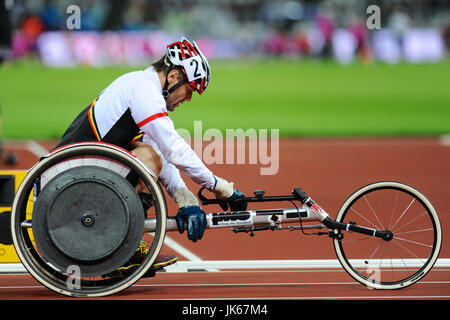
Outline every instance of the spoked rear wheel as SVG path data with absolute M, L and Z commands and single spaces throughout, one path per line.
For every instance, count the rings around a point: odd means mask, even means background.
M 357 281 L 371 288 L 380 289 L 398 289 L 406 287 L 415 283 L 428 273 L 436 261 L 441 247 L 442 235 L 440 221 L 437 213 L 428 199 L 421 193 L 408 185 L 396 182 L 378 182 L 366 186 L 356 191 L 345 201 L 337 215 L 336 221 L 344 223 L 352 223 L 382 231 L 389 230 L 393 235 L 392 239 L 386 240 L 381 238 L 354 232 L 340 231 L 333 241 L 337 256 L 344 269 Z
M 149 269 L 155 260 L 164 242 L 167 213 L 164 196 L 151 171 L 133 155 L 118 147 L 100 143 L 82 143 L 61 148 L 43 158 L 30 170 L 17 191 L 12 208 L 11 227 L 15 249 L 21 261 L 30 274 L 43 285 L 60 294 L 71 296 L 107 296 L 125 289 L 141 278 Z M 146 217 L 156 219 L 156 232 L 148 235 L 150 243 L 147 256 L 138 266 L 125 273 L 115 271 L 129 264 L 144 235 L 144 222 Z M 137 182 L 141 183 L 141 190 L 151 195 L 152 205 L 149 210 L 145 211 L 135 187 Z

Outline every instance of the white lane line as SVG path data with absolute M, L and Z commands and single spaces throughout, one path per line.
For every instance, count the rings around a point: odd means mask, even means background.
M 265 283 L 189 283 L 167 284 L 136 284 L 133 286 L 150 287 L 206 287 L 211 286 L 215 287 L 220 286 L 279 286 L 304 286 L 313 285 L 311 286 L 320 285 L 325 285 L 329 286 L 336 285 L 348 285 L 361 286 L 361 284 L 357 282 L 282 282 L 276 283 L 269 282 Z M 423 281 L 418 284 L 450 284 L 450 281 Z
M 255 272 L 263 270 L 262 272 L 270 272 L 271 270 L 278 269 L 284 272 L 329 272 L 334 271 L 345 272 L 337 259 L 317 259 L 295 260 L 203 260 L 199 257 L 166 235 L 165 240 L 165 245 L 190 260 L 186 261 L 179 261 L 165 268 L 165 271 L 169 273 L 186 273 L 190 271 L 208 270 L 212 270 L 224 272 L 235 272 L 232 270 L 245 270 L 245 272 Z M 0 263 L 0 274 L 5 273 L 27 273 L 27 271 L 21 263 Z M 432 272 L 440 271 L 448 273 L 450 266 L 450 258 L 439 258 L 433 267 Z M 415 259 L 404 259 L 402 264 L 393 265 L 399 271 L 404 270 L 406 266 L 405 263 L 412 267 Z M 355 259 L 354 266 L 364 266 L 360 261 L 359 265 Z
M 186 258 L 187 259 L 191 261 L 203 261 L 200 257 L 194 254 L 194 253 L 187 249 L 171 238 L 166 234 L 164 243 L 170 248 Z
M 203 260 L 198 256 L 189 250 L 187 249 L 171 238 L 166 234 L 165 237 L 164 244 L 181 255 L 183 256 L 190 261 L 197 262 L 202 262 Z M 207 268 L 206 270 L 210 272 L 217 272 L 220 271 L 214 268 Z M 176 265 L 179 263 L 178 262 L 173 265 L 172 266 Z M 170 267 L 169 265 L 166 269 Z
M 27 149 L 28 150 L 39 158 L 48 154 L 49 151 L 37 142 L 33 140 L 27 140 L 25 144 Z
M 287 282 L 285 283 L 282 282 L 278 283 L 189 283 L 167 284 L 137 284 L 134 286 L 149 287 L 206 287 L 210 286 L 214 287 L 221 286 L 240 286 L 238 287 L 245 286 L 301 286 L 306 285 L 304 286 L 311 285 L 354 285 L 361 286 L 361 284 L 354 282 L 319 282 L 315 283 L 309 282 L 311 283 L 305 282 L 306 283 L 296 282 Z
M 37 157 L 39 158 L 47 154 L 48 154 L 49 151 L 37 142 L 33 140 L 9 140 L 5 141 L 4 146 L 12 150 L 21 150 L 25 149 L 33 154 Z
M 444 146 L 450 146 L 450 132 L 449 134 L 445 134 L 440 136 L 440 144 Z
M 178 261 L 176 264 L 166 267 L 166 272 L 187 272 L 190 270 L 196 270 L 209 268 L 220 269 L 303 269 L 307 268 L 315 269 L 334 268 L 341 269 L 342 267 L 339 261 L 335 259 L 307 259 L 303 260 L 224 260 L 194 261 Z M 418 259 L 392 259 L 381 266 L 381 261 L 374 259 L 370 262 L 374 265 L 388 268 L 392 267 L 402 269 L 406 267 L 422 267 L 423 263 Z M 434 267 L 450 267 L 450 259 L 446 258 L 439 258 Z M 364 259 L 355 259 L 350 261 L 354 267 L 365 268 L 368 266 Z

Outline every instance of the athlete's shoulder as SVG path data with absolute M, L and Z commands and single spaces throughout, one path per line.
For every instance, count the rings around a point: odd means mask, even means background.
M 139 112 L 150 113 L 167 112 L 166 105 L 164 98 L 162 95 L 161 83 L 157 74 L 152 67 L 148 69 L 128 74 L 128 77 L 134 80 L 130 80 L 129 85 L 128 97 L 129 101 L 128 107 L 135 113 L 141 113 Z
M 135 91 L 147 96 L 153 101 L 162 102 L 166 103 L 162 95 L 162 89 L 160 81 L 158 75 L 153 68 L 144 70 L 139 74 L 140 80 L 136 81 L 133 86 Z

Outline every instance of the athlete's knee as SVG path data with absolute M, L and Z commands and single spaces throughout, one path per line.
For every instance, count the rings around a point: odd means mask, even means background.
M 152 146 L 142 143 L 140 143 L 134 148 L 132 152 L 151 169 L 158 179 L 162 169 L 162 160 L 160 156 L 155 150 Z

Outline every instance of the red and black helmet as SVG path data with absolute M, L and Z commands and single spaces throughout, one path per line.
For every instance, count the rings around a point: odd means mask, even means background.
M 177 66 L 181 67 L 184 72 L 189 83 L 199 94 L 202 94 L 206 89 L 209 83 L 211 74 L 209 65 L 207 60 L 194 41 L 191 42 L 183 37 L 181 40 L 168 45 L 166 49 L 166 64 L 170 66 L 170 67 Z

